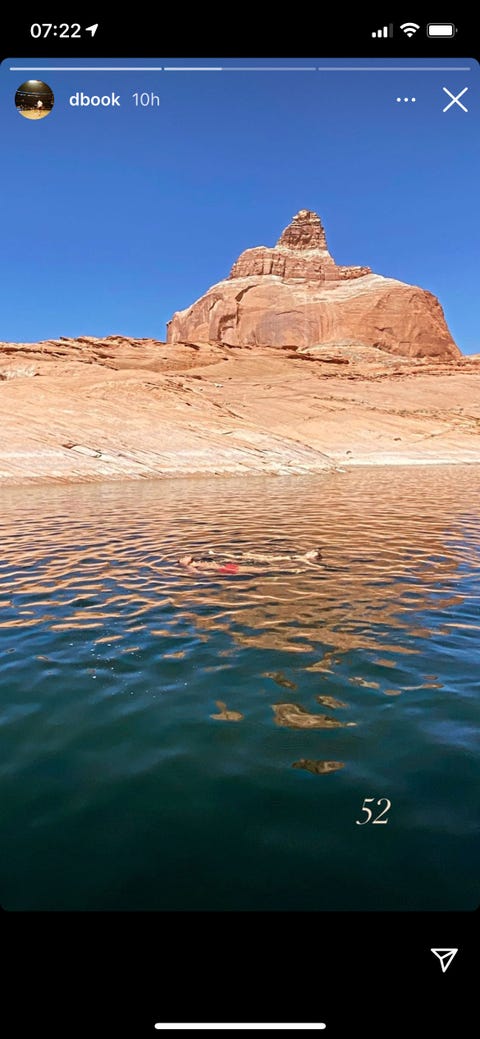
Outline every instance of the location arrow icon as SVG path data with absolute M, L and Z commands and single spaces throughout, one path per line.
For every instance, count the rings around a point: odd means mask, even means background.
M 436 949 L 432 947 L 431 952 L 439 959 L 442 972 L 445 973 L 452 961 L 458 951 L 458 948 L 451 948 L 447 949 L 443 948 Z

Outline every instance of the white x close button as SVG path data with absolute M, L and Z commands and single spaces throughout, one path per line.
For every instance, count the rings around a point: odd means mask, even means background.
M 468 112 L 468 108 L 460 102 L 460 98 L 467 92 L 469 88 L 465 87 L 458 95 L 455 95 L 449 90 L 444 86 L 442 88 L 445 93 L 452 99 L 443 109 L 443 113 L 447 112 L 453 105 L 458 105 L 464 112 Z

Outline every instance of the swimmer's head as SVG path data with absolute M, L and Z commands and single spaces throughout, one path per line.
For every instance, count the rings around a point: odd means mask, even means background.
M 322 552 L 318 547 L 317 549 L 313 549 L 309 551 L 305 554 L 305 558 L 311 561 L 319 561 L 322 557 Z

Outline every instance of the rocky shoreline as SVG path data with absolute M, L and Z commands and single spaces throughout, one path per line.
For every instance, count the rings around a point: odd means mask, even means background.
M 0 403 L 2 418 L 0 449 L 0 481 L 1 485 L 201 476 L 308 474 L 353 466 L 476 463 L 480 461 L 480 357 L 439 362 L 395 357 L 378 350 L 343 344 L 306 350 L 263 348 L 233 348 L 202 343 L 174 344 L 112 336 L 102 339 L 86 337 L 33 344 L 0 344 Z

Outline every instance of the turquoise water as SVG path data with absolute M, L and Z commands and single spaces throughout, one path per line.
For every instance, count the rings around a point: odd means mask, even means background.
M 394 909 L 470 909 L 480 902 L 478 810 L 480 466 L 354 470 L 305 478 L 209 479 L 6 489 L 2 491 L 0 585 L 0 902 L 9 909 Z M 298 571 L 281 563 L 232 575 L 193 574 L 178 567 L 176 557 L 190 550 L 302 550 L 322 544 L 325 567 Z M 279 722 L 316 715 L 341 723 L 335 727 L 297 729 Z M 226 709 L 240 719 L 212 718 Z

